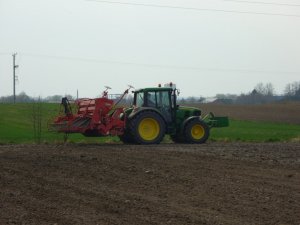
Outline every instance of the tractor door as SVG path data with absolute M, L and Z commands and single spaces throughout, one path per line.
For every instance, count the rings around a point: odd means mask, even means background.
M 158 109 L 166 119 L 167 123 L 171 123 L 173 121 L 172 114 L 171 99 L 170 92 L 168 91 L 154 91 L 152 92 L 148 92 L 147 95 L 147 106 L 150 107 L 154 107 Z

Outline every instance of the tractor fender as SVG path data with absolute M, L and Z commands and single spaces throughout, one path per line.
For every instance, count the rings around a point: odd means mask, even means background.
M 149 111 L 157 113 L 163 120 L 165 123 L 166 125 L 167 123 L 165 118 L 160 111 L 155 108 L 147 107 L 140 107 L 135 109 L 129 114 L 128 119 L 130 120 L 132 119 L 141 113 L 146 112 L 144 111 Z
M 187 123 L 188 124 L 190 121 L 195 120 L 202 120 L 200 116 L 193 116 L 189 117 L 185 120 L 184 121 L 182 124 L 181 129 L 181 131 L 183 131 Z

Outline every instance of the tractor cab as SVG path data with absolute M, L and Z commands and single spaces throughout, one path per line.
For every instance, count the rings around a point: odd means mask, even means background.
M 134 94 L 134 101 L 133 103 L 134 107 L 143 109 L 148 108 L 156 109 L 163 116 L 167 123 L 171 123 L 174 120 L 175 116 L 176 104 L 176 100 L 172 102 L 173 89 L 171 88 L 143 88 L 145 89 L 140 89 L 135 91 Z
M 164 87 L 159 86 L 159 87 L 139 89 L 134 92 L 134 100 L 133 105 L 139 109 L 149 108 L 156 109 L 164 118 L 170 130 L 174 129 L 174 124 L 181 124 L 182 120 L 183 120 L 191 116 L 201 116 L 201 110 L 197 108 L 193 107 L 185 107 L 177 105 L 177 96 L 179 92 L 174 84 L 170 83 L 165 85 Z

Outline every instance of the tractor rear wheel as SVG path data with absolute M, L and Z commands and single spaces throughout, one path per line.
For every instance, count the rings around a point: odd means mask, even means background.
M 119 135 L 120 140 L 125 144 L 132 144 L 136 143 L 134 141 L 134 139 L 130 134 L 128 130 L 125 130 L 124 134 L 123 135 Z
M 193 119 L 187 123 L 184 128 L 184 133 L 183 131 L 185 141 L 186 143 L 197 144 L 201 144 L 206 142 L 209 136 L 210 129 L 206 123 L 199 119 Z
M 146 111 L 140 113 L 131 120 L 129 125 L 130 127 L 130 133 L 134 140 L 137 144 L 159 144 L 162 140 L 164 138 L 166 127 L 165 123 L 161 116 L 157 113 L 152 111 Z

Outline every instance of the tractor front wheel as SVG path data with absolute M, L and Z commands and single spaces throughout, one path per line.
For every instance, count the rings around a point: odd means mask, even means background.
M 209 136 L 209 132 L 210 130 L 207 124 L 201 120 L 199 119 L 194 119 L 190 121 L 185 125 L 184 132 L 183 131 L 185 141 L 188 143 L 195 144 L 201 144 L 206 142 Z
M 162 119 L 160 115 L 155 112 L 150 111 L 146 111 L 140 113 L 134 118 L 130 121 L 130 127 L 131 135 L 134 139 L 136 144 L 159 144 L 162 140 L 164 138 L 166 127 L 164 120 Z

